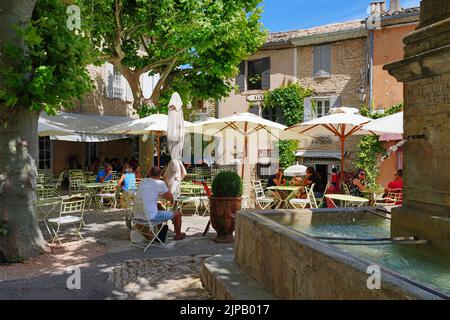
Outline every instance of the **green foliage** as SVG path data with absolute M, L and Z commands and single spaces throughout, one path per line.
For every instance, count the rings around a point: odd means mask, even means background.
M 72 105 L 75 99 L 81 99 L 84 94 L 92 90 L 93 84 L 85 67 L 92 61 L 90 42 L 80 32 L 76 33 L 66 28 L 66 7 L 58 0 L 39 0 L 34 9 L 31 23 L 16 29 L 18 35 L 22 37 L 27 46 L 26 51 L 10 43 L 6 44 L 2 50 L 2 58 L 0 62 L 0 75 L 3 80 L 0 86 L 0 103 L 10 108 L 17 106 L 25 106 L 36 112 L 45 111 L 49 114 L 54 114 L 64 105 L 65 109 Z
M 282 109 L 285 121 L 287 126 L 291 126 L 299 123 L 303 121 L 303 114 L 304 98 L 308 97 L 312 95 L 312 90 L 303 88 L 303 87 L 296 83 L 290 83 L 287 85 L 270 91 L 265 94 L 264 101 L 264 108 L 276 108 L 278 107 Z
M 228 171 L 224 171 L 218 173 L 213 180 L 212 185 L 212 193 L 214 197 L 241 197 L 243 192 L 243 184 L 241 179 L 236 172 Z
M 163 75 L 166 70 L 170 71 L 162 87 L 163 91 L 178 91 L 182 97 L 189 101 L 193 98 L 220 98 L 228 94 L 231 89 L 230 79 L 237 75 L 239 63 L 263 45 L 267 34 L 260 21 L 262 9 L 258 7 L 261 0 L 139 0 L 75 0 L 74 2 L 81 7 L 83 22 L 89 29 L 90 37 L 101 61 L 110 61 L 114 60 L 133 72 L 146 72 Z
M 291 126 L 299 123 L 303 121 L 303 117 L 304 99 L 312 95 L 312 90 L 303 88 L 303 87 L 296 83 L 289 83 L 289 84 L 273 90 L 266 93 L 264 99 L 264 107 L 274 109 L 281 108 L 287 126 Z M 281 167 L 286 168 L 292 165 L 295 161 L 295 153 L 298 143 L 296 140 L 291 140 L 287 141 L 280 141 L 278 145 L 280 156 L 280 163 Z
M 379 159 L 386 153 L 386 149 L 384 148 L 382 143 L 378 140 L 378 136 L 372 135 L 367 135 L 362 138 L 358 146 L 357 161 L 356 159 L 355 165 L 357 168 L 366 170 L 366 176 L 369 187 L 374 188 L 378 188 L 376 181 L 379 174 Z M 361 108 L 360 114 L 366 117 L 376 119 L 399 112 L 403 110 L 403 104 L 398 104 L 384 110 L 384 113 L 372 113 L 366 108 Z
M 279 141 L 278 144 L 280 157 L 279 158 L 280 166 L 285 169 L 290 166 L 294 163 L 296 158 L 295 153 L 297 149 L 298 145 L 298 141 L 294 140 L 288 140 L 286 141 Z

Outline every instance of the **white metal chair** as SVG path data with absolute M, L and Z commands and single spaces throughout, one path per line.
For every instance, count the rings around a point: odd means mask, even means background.
M 144 250 L 145 253 L 151 245 L 157 240 L 162 246 L 166 247 L 165 243 L 160 238 L 160 234 L 163 229 L 163 226 L 166 225 L 168 220 L 161 222 L 153 222 L 147 218 L 144 209 L 142 200 L 136 198 L 133 205 L 133 216 L 130 221 L 134 224 L 134 229 L 138 231 L 144 238 L 146 242 L 148 242 L 146 246 L 140 244 L 133 241 L 132 237 L 130 237 L 130 245 L 145 249 Z
M 375 199 L 375 206 L 397 206 L 402 204 L 402 193 L 403 189 L 399 188 L 401 189 L 389 189 L 385 197 L 380 197 L 382 198 Z
M 61 205 L 60 210 L 59 217 L 55 218 L 51 218 L 47 219 L 47 222 L 51 227 L 53 233 L 53 237 L 52 242 L 53 243 L 57 240 L 61 245 L 61 240 L 59 234 L 61 227 L 67 225 L 71 225 L 75 228 L 75 232 L 82 240 L 83 238 L 80 232 L 84 225 L 84 221 L 83 219 L 86 200 L 86 195 L 79 194 L 69 197 L 63 197 L 61 201 Z
M 105 208 L 105 206 L 109 206 L 111 208 L 116 208 L 117 202 L 117 187 L 115 183 L 111 182 L 109 183 L 105 183 L 105 186 L 101 188 L 100 192 L 96 194 L 95 193 L 95 198 L 99 204 L 101 208 Z
M 86 189 L 81 185 L 84 183 L 84 179 L 80 178 L 78 179 L 69 179 L 69 191 L 70 195 L 82 193 L 86 193 Z
M 318 208 L 318 206 L 314 193 L 314 185 L 316 184 L 313 184 L 309 187 L 304 187 L 304 188 L 307 198 L 303 199 L 297 198 L 290 199 L 289 202 L 294 208 L 299 209 L 305 209 L 309 204 L 310 208 Z
M 271 205 L 275 203 L 275 199 L 272 197 L 267 197 L 265 193 L 260 180 L 256 180 L 252 182 L 252 183 L 255 194 L 255 200 L 257 205 L 263 210 L 270 209 Z

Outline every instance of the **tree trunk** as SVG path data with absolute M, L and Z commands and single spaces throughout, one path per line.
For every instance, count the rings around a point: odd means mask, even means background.
M 13 109 L 7 108 L 4 104 L 0 104 L 0 228 L 6 228 L 7 234 L 0 236 L 0 260 L 15 261 L 34 256 L 45 251 L 45 243 L 38 225 L 36 215 L 36 198 L 35 194 L 37 173 L 35 161 L 37 154 L 37 134 L 38 114 L 29 112 L 27 107 L 16 105 Z M 15 25 L 22 25 L 30 21 L 36 0 L 16 0 L 14 1 L 1 1 L 0 8 L 0 47 L 9 42 L 14 43 L 25 51 L 27 49 L 24 42 L 17 34 L 13 27 Z M 6 65 L 10 65 L 10 61 L 5 61 L 3 56 L 3 61 Z
M 45 241 L 39 228 L 36 213 L 36 184 L 37 170 L 36 166 L 37 152 L 37 136 L 38 114 L 29 111 L 25 108 L 16 106 L 13 113 L 4 106 L 0 106 L 0 117 L 3 121 L 0 130 L 0 222 L 7 230 L 6 235 L 0 237 L 0 253 L 6 261 L 19 261 L 39 254 L 45 251 Z

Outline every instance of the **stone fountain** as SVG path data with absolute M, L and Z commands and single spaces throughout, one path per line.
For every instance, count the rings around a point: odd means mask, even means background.
M 392 211 L 392 221 L 391 228 L 392 236 L 407 235 L 414 235 L 431 241 L 432 246 L 450 254 L 450 0 L 422 0 L 420 24 L 416 30 L 405 38 L 404 59 L 384 67 L 399 81 L 404 82 L 404 137 L 408 139 L 404 148 L 404 181 L 403 206 Z

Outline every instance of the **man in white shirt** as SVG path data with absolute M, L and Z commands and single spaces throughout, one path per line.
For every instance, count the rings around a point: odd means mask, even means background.
M 174 240 L 181 240 L 185 238 L 186 234 L 181 232 L 181 225 L 182 223 L 181 218 L 182 214 L 181 212 L 165 211 L 158 210 L 158 201 L 159 197 L 163 197 L 169 201 L 173 202 L 174 199 L 165 182 L 160 179 L 161 175 L 161 169 L 158 167 L 152 167 L 147 178 L 142 180 L 137 191 L 136 198 L 137 202 L 142 202 L 142 210 L 151 221 L 156 223 L 160 222 L 164 222 L 170 219 L 173 221 L 175 232 Z

